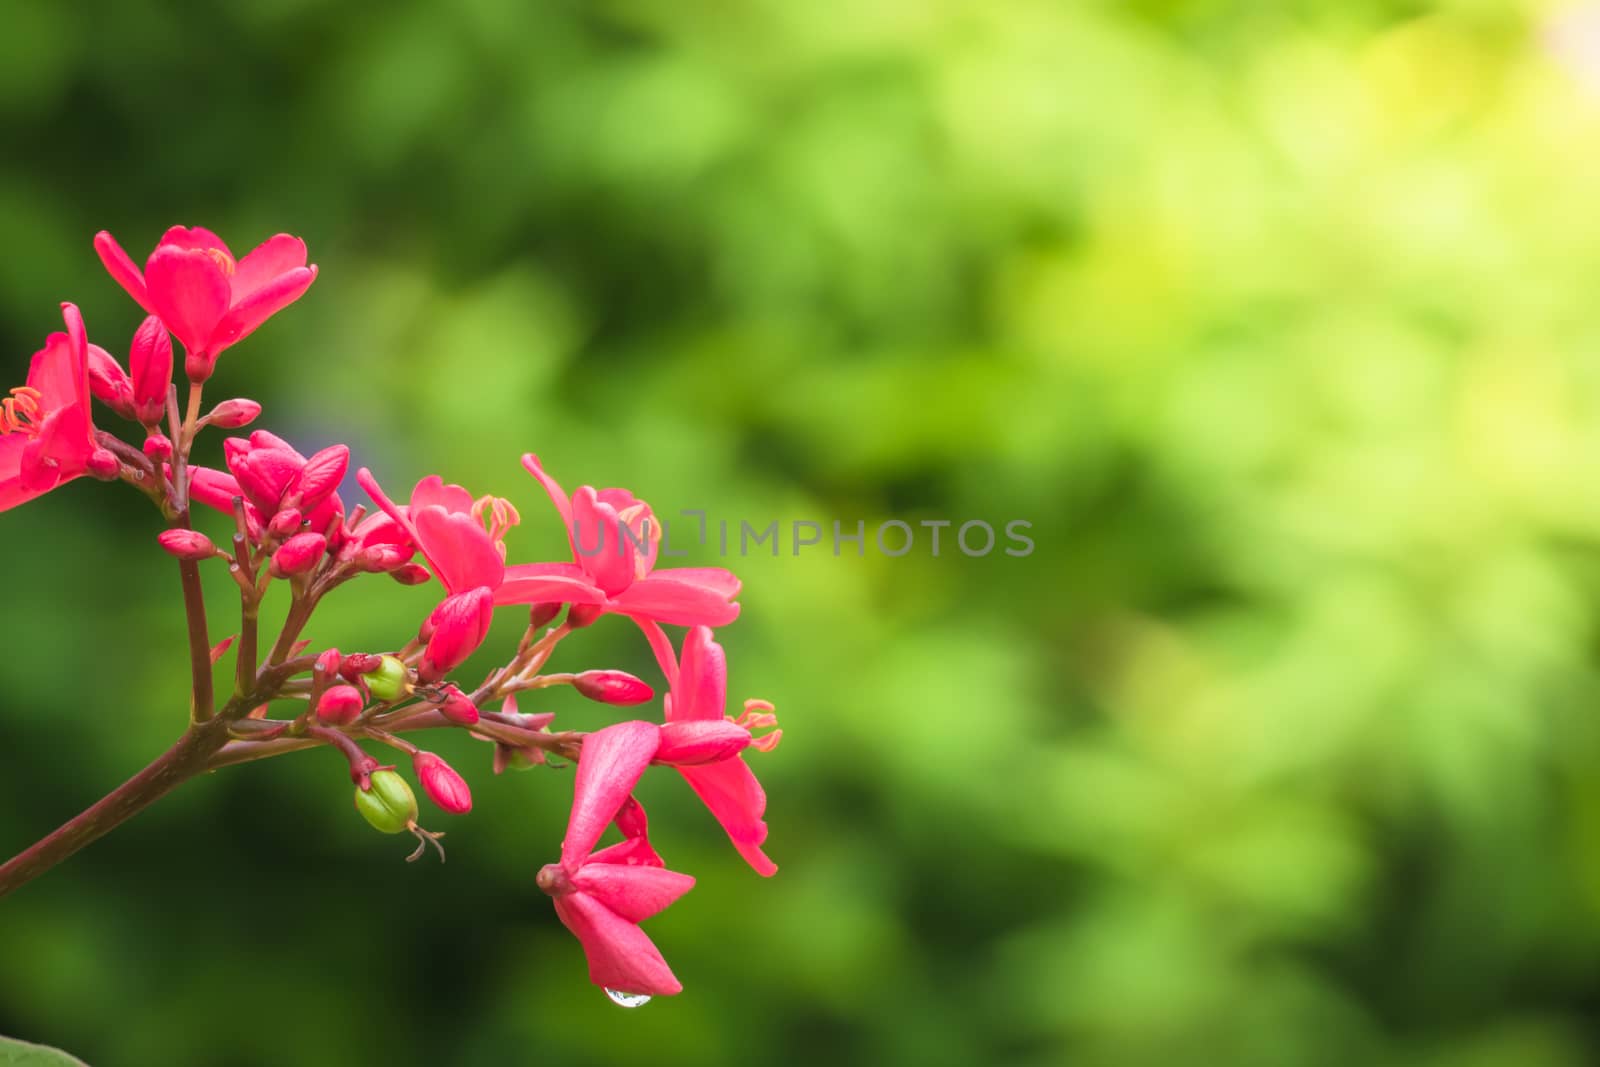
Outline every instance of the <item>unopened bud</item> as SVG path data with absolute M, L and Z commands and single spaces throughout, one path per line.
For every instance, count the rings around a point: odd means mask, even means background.
M 133 336 L 129 359 L 129 370 L 136 418 L 143 424 L 151 425 L 159 421 L 164 411 L 173 370 L 173 351 L 171 339 L 165 326 L 159 316 L 151 315 L 144 320 Z
M 389 572 L 391 578 L 403 585 L 412 586 L 424 584 L 430 581 L 432 577 L 426 568 L 419 564 L 407 563 Z
M 104 448 L 96 448 L 90 455 L 86 462 L 86 468 L 91 475 L 102 481 L 116 480 L 120 475 L 122 465 L 114 453 Z
M 454 685 L 444 687 L 444 698 L 439 707 L 441 714 L 451 721 L 461 725 L 472 725 L 478 722 L 480 717 L 478 708 Z
M 355 806 L 359 813 L 376 829 L 383 833 L 394 834 L 405 831 L 415 824 L 418 808 L 415 796 L 406 780 L 391 769 L 380 769 L 370 773 L 368 789 L 356 788 L 355 793 Z
M 323 679 L 330 679 L 340 672 L 342 664 L 341 656 L 337 648 L 329 648 L 319 655 L 315 664 L 315 668 Z
M 143 444 L 143 453 L 154 462 L 159 463 L 169 460 L 173 452 L 173 448 L 171 440 L 163 434 L 154 434 L 147 437 Z
M 572 682 L 573 688 L 589 699 L 604 703 L 623 706 L 640 704 L 651 700 L 654 695 L 652 688 L 639 678 L 620 670 L 592 670 L 577 675 Z
M 212 541 L 204 534 L 190 529 L 176 528 L 163 531 L 157 537 L 159 545 L 169 554 L 181 560 L 194 561 L 206 559 L 216 554 L 216 549 Z
M 482 644 L 490 629 L 494 605 L 492 591 L 485 586 L 446 597 L 430 614 L 425 624 L 427 644 L 419 668 L 419 675 L 430 681 L 440 679 L 463 662 Z
M 273 515 L 267 526 L 267 531 L 270 536 L 279 540 L 286 540 L 294 536 L 301 528 L 303 520 L 301 513 L 295 508 L 286 508 Z
M 349 451 L 347 446 L 341 444 L 328 447 L 312 455 L 305 463 L 284 496 L 283 506 L 295 506 L 306 512 L 313 510 L 333 493 L 343 479 L 348 467 Z
M 362 678 L 373 698 L 387 703 L 398 700 L 406 693 L 409 671 L 403 662 L 395 656 L 382 656 L 378 667 L 363 674 Z
M 324 692 L 318 701 L 315 713 L 319 721 L 327 725 L 336 726 L 346 725 L 354 721 L 360 714 L 364 704 L 364 700 L 360 691 L 351 685 L 338 685 L 330 688 Z
M 269 569 L 273 576 L 281 578 L 305 573 L 314 567 L 326 551 L 327 545 L 326 538 L 320 534 L 307 532 L 292 537 L 277 549 L 272 558 Z
M 580 629 L 590 625 L 603 613 L 600 605 L 573 604 L 568 612 L 566 625 L 571 629 Z
M 358 563 L 363 570 L 374 573 L 390 571 L 406 563 L 414 552 L 409 547 L 392 544 L 376 544 L 362 549 L 358 556 Z
M 560 602 L 544 602 L 531 605 L 529 615 L 529 624 L 531 628 L 538 629 L 548 625 L 560 612 L 563 606 Z
M 253 400 L 238 398 L 224 401 L 218 404 L 207 417 L 210 424 L 225 429 L 236 429 L 249 425 L 260 415 L 261 405 Z
M 441 758 L 430 752 L 418 752 L 413 758 L 413 767 L 420 783 L 431 800 L 444 811 L 453 814 L 465 814 L 472 809 L 472 800 L 469 787 L 463 778 Z

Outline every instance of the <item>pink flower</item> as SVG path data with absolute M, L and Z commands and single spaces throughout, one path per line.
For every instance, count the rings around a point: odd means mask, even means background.
M 739 605 L 733 601 L 741 584 L 731 572 L 721 568 L 678 568 L 654 570 L 661 532 L 649 506 L 625 490 L 581 487 L 570 496 L 543 470 L 536 455 L 523 455 L 523 466 L 543 486 L 567 528 L 575 562 L 510 565 L 496 597 L 497 604 L 554 602 L 598 606 L 600 610 L 673 625 L 723 626 L 738 617 Z
M 421 552 L 448 595 L 433 611 L 424 629 L 428 645 L 418 669 L 424 678 L 439 679 L 470 656 L 487 636 L 494 605 L 494 593 L 505 575 L 503 534 L 520 520 L 515 509 L 506 501 L 490 496 L 475 499 L 462 486 L 445 484 L 438 476 L 426 476 L 416 485 L 407 508 L 396 506 L 385 494 L 368 469 L 362 467 L 356 478 L 390 520 L 403 530 Z
M 666 717 L 662 747 L 664 757 L 671 757 L 675 746 L 687 757 L 703 758 L 719 744 L 727 744 L 722 728 L 686 728 L 688 724 L 723 723 L 727 688 L 726 655 L 708 627 L 694 627 L 685 639 L 680 668 L 665 703 Z M 771 876 L 778 868 L 760 849 L 769 832 L 763 818 L 766 805 L 765 792 L 742 756 L 735 754 L 716 762 L 676 767 L 725 830 L 737 850 L 760 875 Z M 752 701 L 735 725 L 746 728 L 776 725 L 770 705 Z M 771 749 L 782 734 L 776 731 L 752 742 L 756 748 Z
M 503 534 L 521 520 L 510 503 L 490 495 L 475 499 L 461 485 L 445 484 L 438 475 L 427 476 L 416 484 L 408 507 L 400 508 L 390 500 L 367 468 L 358 470 L 357 481 L 387 515 L 409 535 L 449 594 L 458 594 L 480 587 L 497 590 L 505 574 Z
M 109 274 L 150 314 L 158 316 L 187 350 L 186 371 L 191 381 L 203 381 L 209 377 L 218 354 L 259 327 L 266 319 L 300 297 L 316 277 L 317 266 L 307 264 L 306 246 L 299 238 L 279 233 L 237 261 L 224 242 L 208 229 L 177 227 L 169 228 L 147 260 L 143 273 L 109 233 L 103 231 L 95 236 L 94 245 Z
M 300 514 L 290 526 L 299 529 L 302 519 L 309 520 L 309 532 L 321 533 L 342 544 L 343 538 L 334 530 L 345 511 L 336 490 L 348 466 L 349 448 L 343 444 L 331 446 L 308 458 L 272 433 L 259 429 L 246 438 L 228 438 L 223 445 L 229 474 L 202 467 L 192 467 L 191 498 L 232 515 L 234 496 L 244 496 L 248 527 L 254 537 L 282 511 L 292 510 Z
M 624 722 L 589 735 L 584 741 L 575 780 L 574 801 L 559 864 L 549 864 L 540 871 L 537 884 L 553 898 L 558 917 L 579 940 L 587 957 L 591 981 L 605 989 L 653 996 L 677 994 L 683 988 L 639 924 L 662 910 L 694 886 L 693 877 L 663 869 L 644 836 L 642 812 L 629 795 L 659 745 L 659 727 L 647 722 Z M 596 853 L 592 849 L 613 819 L 625 830 L 635 829 L 638 834 Z
M 7 510 L 87 473 L 115 475 L 117 461 L 112 453 L 96 445 L 90 407 L 87 340 L 82 319 L 77 307 L 67 302 L 61 305 L 67 333 L 52 333 L 32 360 L 25 385 L 16 387 L 0 403 L 0 511 Z

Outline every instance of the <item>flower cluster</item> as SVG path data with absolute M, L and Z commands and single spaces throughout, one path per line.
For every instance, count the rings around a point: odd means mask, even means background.
M 177 560 L 187 619 L 193 683 L 190 723 L 167 769 L 179 777 L 301 749 L 330 748 L 347 761 L 357 810 L 375 829 L 417 837 L 416 859 L 444 835 L 421 827 L 417 799 L 407 778 L 366 751 L 369 743 L 403 753 L 423 793 L 447 815 L 471 811 L 472 793 L 461 773 L 404 736 L 436 727 L 462 729 L 493 746 L 492 769 L 576 766 L 570 819 L 558 858 L 533 879 L 582 946 L 592 979 L 621 1004 L 681 991 L 680 984 L 639 925 L 691 889 L 694 878 L 665 868 L 633 789 L 650 765 L 672 767 L 710 811 L 744 861 L 764 877 L 777 870 L 766 854 L 765 794 L 746 757 L 773 748 L 780 736 L 771 704 L 755 700 L 728 714 L 726 658 L 713 630 L 737 619 L 740 580 L 722 568 L 656 568 L 660 531 L 650 506 L 623 488 L 564 490 L 532 453 L 521 461 L 568 534 L 569 561 L 509 561 L 505 534 L 522 520 L 514 503 L 427 475 L 405 496 L 391 496 L 368 467 L 357 467 L 353 479 L 374 506 L 350 502 L 351 449 L 341 443 L 307 454 L 264 428 L 224 440 L 222 470 L 192 462 L 194 443 L 203 430 L 243 431 L 262 413 L 258 402 L 235 397 L 205 409 L 204 390 L 220 355 L 306 292 L 318 274 L 301 240 L 280 233 L 240 259 L 209 229 L 173 227 L 139 267 L 107 232 L 93 242 L 106 269 L 148 315 L 132 336 L 126 363 L 89 342 L 78 308 L 64 303 L 65 332 L 50 335 L 19 385 L 0 404 L 0 511 L 85 475 L 128 484 L 147 495 L 166 520 L 157 545 Z M 606 615 L 627 617 L 646 640 L 667 684 L 660 717 L 637 717 L 593 730 L 555 729 L 554 714 L 520 710 L 532 691 L 565 684 L 601 706 L 646 708 L 657 694 L 645 680 L 609 668 L 562 673 L 546 669 L 560 642 Z M 374 575 L 440 590 L 392 648 L 353 652 L 309 648 L 301 635 L 321 599 L 348 581 Z M 457 674 L 488 639 L 496 613 L 515 608 L 528 622 L 517 647 L 474 687 Z M 238 633 L 213 646 L 201 594 L 203 567 L 236 586 L 240 604 Z M 289 600 L 286 622 L 263 652 L 259 607 L 276 585 Z M 140 431 L 132 441 L 96 426 L 91 400 Z M 232 692 L 219 702 L 213 668 L 232 652 Z M 193 503 L 221 514 L 202 524 Z M 621 839 L 602 848 L 600 839 L 614 826 Z M 685 628 L 676 645 L 665 627 Z

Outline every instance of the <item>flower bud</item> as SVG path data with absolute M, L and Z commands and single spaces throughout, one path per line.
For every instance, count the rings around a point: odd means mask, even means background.
M 413 758 L 413 767 L 420 783 L 431 800 L 440 808 L 450 814 L 465 814 L 472 809 L 472 800 L 469 787 L 462 777 L 441 758 L 430 752 L 418 752 Z
M 409 672 L 405 664 L 397 657 L 384 655 L 376 668 L 365 673 L 361 676 L 369 691 L 375 699 L 386 703 L 398 700 L 406 693 Z
M 90 390 L 93 396 L 121 417 L 134 420 L 134 410 L 131 381 L 119 362 L 104 349 L 97 345 L 89 344 L 87 365 Z
M 312 511 L 335 491 L 345 475 L 349 460 L 349 447 L 341 444 L 331 446 L 316 453 L 307 460 L 285 493 L 282 503 L 284 507 L 294 506 L 306 512 Z
M 691 765 L 713 763 L 732 757 L 750 745 L 752 740 L 748 730 L 726 719 L 670 722 L 661 727 L 661 740 L 653 761 L 660 764 Z
M 359 716 L 364 705 L 364 700 L 360 691 L 351 685 L 336 685 L 326 690 L 318 701 L 315 713 L 319 721 L 327 725 L 336 726 L 348 725 Z
M 380 543 L 363 548 L 358 555 L 358 564 L 365 572 L 380 573 L 393 570 L 403 565 L 410 559 L 414 550 L 409 547 L 395 544 Z
M 379 769 L 370 774 L 368 789 L 358 787 L 355 791 L 355 806 L 359 813 L 376 829 L 384 833 L 393 834 L 405 831 L 415 824 L 418 808 L 415 796 L 406 780 L 391 769 Z
M 418 673 L 427 680 L 437 680 L 462 663 L 481 645 L 489 632 L 493 610 L 493 593 L 487 586 L 446 597 L 431 613 L 426 624 L 430 631 Z
M 572 682 L 573 688 L 586 697 L 597 702 L 623 706 L 639 704 L 651 700 L 654 695 L 652 688 L 642 680 L 626 672 L 615 670 L 591 670 L 577 675 Z
M 573 604 L 568 612 L 566 625 L 571 629 L 580 629 L 590 625 L 603 613 L 600 605 Z
M 428 583 L 432 577 L 426 568 L 419 564 L 407 563 L 389 572 L 391 578 L 403 585 L 414 586 Z
M 276 513 L 267 524 L 267 531 L 269 536 L 281 540 L 287 540 L 299 532 L 303 522 L 303 517 L 297 509 L 287 508 Z
M 86 463 L 86 468 L 91 475 L 102 481 L 116 480 L 120 475 L 122 465 L 114 453 L 104 448 L 96 448 L 90 455 Z
M 226 429 L 237 429 L 248 425 L 260 415 L 261 405 L 253 400 L 237 398 L 224 401 L 217 405 L 207 417 L 211 425 Z
M 171 339 L 161 319 L 152 314 L 144 320 L 134 334 L 130 350 L 129 368 L 135 416 L 142 424 L 151 425 L 159 421 L 164 411 L 173 370 L 173 351 Z
M 476 706 L 454 685 L 444 687 L 444 698 L 439 707 L 441 714 L 451 721 L 461 725 L 473 725 L 479 721 L 480 713 Z
M 563 605 L 558 602 L 544 602 L 530 605 L 529 620 L 530 628 L 539 629 L 550 623 L 560 612 Z
M 327 545 L 326 538 L 320 534 L 307 532 L 292 537 L 277 549 L 272 558 L 269 569 L 274 577 L 282 578 L 304 573 L 314 568 L 325 552 Z
M 171 440 L 163 434 L 151 434 L 143 443 L 143 453 L 155 463 L 163 463 L 172 456 L 173 448 Z
M 341 656 L 337 648 L 329 648 L 319 655 L 314 666 L 322 679 L 331 679 L 340 672 L 342 664 Z
M 159 545 L 169 554 L 181 560 L 194 561 L 206 559 L 216 554 L 216 549 L 212 541 L 204 534 L 190 529 L 175 528 L 162 531 L 157 538 Z

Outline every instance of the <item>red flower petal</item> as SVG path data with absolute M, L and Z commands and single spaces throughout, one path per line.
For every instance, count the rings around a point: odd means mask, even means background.
M 157 249 L 148 262 L 145 277 L 151 308 L 192 354 L 214 354 L 210 347 L 212 335 L 229 306 L 229 283 L 218 263 L 205 251 L 168 245 Z
M 740 608 L 737 603 L 730 603 L 720 590 L 693 581 L 682 580 L 677 569 L 656 572 L 634 582 L 614 597 L 615 610 L 632 615 L 652 618 L 669 625 L 702 626 L 723 626 L 738 618 Z
M 306 247 L 302 239 L 286 234 L 277 234 L 259 245 L 237 263 L 231 282 L 232 303 L 236 305 L 276 278 L 294 269 L 306 267 L 307 255 Z
M 659 743 L 659 726 L 638 720 L 616 724 L 591 734 L 583 742 L 574 785 L 574 799 L 561 855 L 562 865 L 570 871 L 576 871 L 614 818 L 654 755 Z
M 94 247 L 107 271 L 147 313 L 153 313 L 149 303 L 144 277 L 140 269 L 108 232 L 102 231 L 94 237 Z
M 682 987 L 654 945 L 638 926 L 620 917 L 586 894 L 577 892 L 555 898 L 555 907 L 559 918 L 580 941 L 588 962 L 591 982 L 604 988 L 653 996 L 678 994 Z
M 234 304 L 216 325 L 213 351 L 220 351 L 249 335 L 275 313 L 298 299 L 316 278 L 317 268 L 313 266 L 293 269 L 273 278 Z

